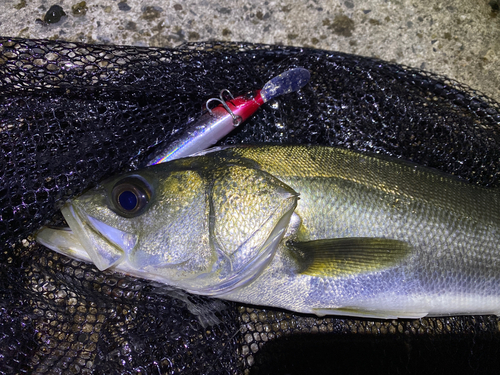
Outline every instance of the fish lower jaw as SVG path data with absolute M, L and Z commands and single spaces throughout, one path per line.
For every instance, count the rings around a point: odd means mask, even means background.
M 70 228 L 56 228 L 42 227 L 35 235 L 36 241 L 40 244 L 58 253 L 69 257 L 79 261 L 84 261 L 89 263 L 93 263 L 91 259 L 78 238 Z

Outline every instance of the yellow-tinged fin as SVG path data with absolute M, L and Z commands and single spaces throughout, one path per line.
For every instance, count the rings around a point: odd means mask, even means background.
M 302 242 L 289 242 L 288 246 L 291 255 L 296 261 L 298 265 L 298 272 L 302 274 L 319 277 L 337 277 L 376 271 L 388 268 L 395 265 L 408 255 L 411 251 L 412 247 L 406 242 L 397 240 L 380 238 L 354 238 L 347 238 L 327 239 Z

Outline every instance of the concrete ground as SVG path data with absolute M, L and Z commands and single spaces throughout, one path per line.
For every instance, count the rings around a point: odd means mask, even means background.
M 2 0 L 0 7 L 0 35 L 13 37 L 58 39 L 91 43 L 124 44 L 147 46 L 175 47 L 187 41 L 225 40 L 313 47 L 379 58 L 446 75 L 468 85 L 500 102 L 500 0 L 339 0 L 277 1 L 176 0 Z M 45 15 L 52 5 L 59 5 L 65 15 L 56 10 L 50 15 Z

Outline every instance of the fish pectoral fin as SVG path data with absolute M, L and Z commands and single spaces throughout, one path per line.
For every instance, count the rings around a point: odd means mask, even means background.
M 330 315 L 338 315 L 360 317 L 366 318 L 385 319 L 418 319 L 426 316 L 428 312 L 419 311 L 415 311 L 375 310 L 364 310 L 353 308 L 317 308 L 312 310 L 312 312 L 320 317 Z
M 290 253 L 297 263 L 299 273 L 319 277 L 337 277 L 376 271 L 394 266 L 411 252 L 412 247 L 406 242 L 398 240 L 379 238 L 354 238 L 347 238 L 326 239 L 303 242 L 295 242 L 291 241 L 287 243 Z

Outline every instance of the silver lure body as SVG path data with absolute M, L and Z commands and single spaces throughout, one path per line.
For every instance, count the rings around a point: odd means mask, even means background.
M 223 90 L 218 98 L 212 98 L 207 101 L 206 105 L 208 112 L 203 115 L 192 124 L 190 124 L 184 132 L 167 146 L 161 147 L 149 158 L 144 166 L 149 166 L 180 158 L 189 156 L 206 149 L 214 145 L 250 117 L 265 103 L 274 98 L 299 90 L 309 82 L 310 74 L 308 70 L 303 68 L 295 68 L 286 71 L 268 81 L 261 90 L 256 91 L 251 95 L 233 97 L 228 90 Z M 211 101 L 222 103 L 213 109 L 208 109 Z M 230 94 L 232 100 L 225 101 L 223 97 L 224 93 Z

